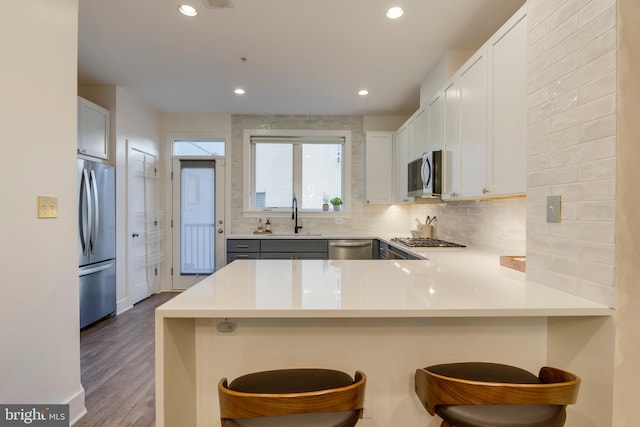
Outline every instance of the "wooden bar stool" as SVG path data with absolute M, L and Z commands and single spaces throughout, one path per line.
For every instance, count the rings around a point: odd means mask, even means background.
M 343 372 L 327 369 L 284 369 L 251 373 L 237 378 L 228 385 L 226 377 L 219 381 L 218 388 L 221 423 L 224 427 L 354 427 L 362 415 L 364 401 L 366 377 L 361 371 L 356 371 L 355 379 Z
M 415 391 L 428 413 L 440 416 L 443 420 L 441 427 L 563 427 L 566 419 L 566 405 L 576 403 L 581 378 L 571 373 L 551 367 L 542 367 L 538 376 L 517 367 L 493 363 L 470 362 L 435 365 L 415 371 Z

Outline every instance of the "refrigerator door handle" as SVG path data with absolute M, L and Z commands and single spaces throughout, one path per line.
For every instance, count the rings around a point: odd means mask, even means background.
M 90 172 L 90 178 L 91 186 L 93 193 L 93 201 L 95 209 L 95 212 L 91 226 L 90 238 L 91 252 L 96 247 L 97 243 L 97 239 L 99 224 L 99 214 L 100 216 L 99 207 L 99 200 L 96 177 L 95 173 L 92 169 Z
M 87 269 L 81 269 L 79 273 L 79 277 L 82 277 L 87 275 L 92 274 L 109 269 L 110 268 L 115 264 L 113 263 L 109 263 L 109 264 Z
M 87 169 L 83 169 L 81 181 L 80 202 L 80 230 L 81 236 L 80 240 L 82 245 L 83 255 L 88 255 L 89 251 L 89 236 L 91 232 L 91 227 L 90 220 L 92 217 L 92 209 L 90 201 L 91 194 L 89 187 L 89 179 Z M 86 206 L 86 216 L 82 214 Z M 82 191 L 84 188 L 84 198 Z

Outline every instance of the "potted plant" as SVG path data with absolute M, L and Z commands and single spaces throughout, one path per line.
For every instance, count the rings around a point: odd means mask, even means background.
M 323 194 L 323 201 L 322 210 L 324 211 L 328 211 L 329 209 L 329 201 L 328 197 L 325 192 L 325 194 Z
M 339 197 L 335 197 L 331 199 L 330 202 L 333 206 L 333 210 L 335 211 L 339 211 L 341 208 L 341 206 L 343 203 L 342 199 Z

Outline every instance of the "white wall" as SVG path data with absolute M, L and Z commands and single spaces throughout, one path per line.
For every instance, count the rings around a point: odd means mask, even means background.
M 127 186 L 127 145 L 130 144 L 149 153 L 160 156 L 159 117 L 158 113 L 142 101 L 134 96 L 122 87 L 116 87 L 116 105 L 114 114 L 116 134 L 115 138 L 116 168 L 116 231 L 117 289 L 116 296 L 118 314 L 132 306 L 129 296 L 129 288 L 126 264 L 127 258 L 127 244 L 129 237 L 127 226 L 128 222 L 127 199 L 128 195 Z M 156 193 L 160 199 L 162 199 L 161 186 Z M 162 206 L 162 201 L 158 200 L 158 206 Z M 161 284 L 164 279 L 160 277 Z
M 363 132 L 374 131 L 395 131 L 401 127 L 409 118 L 411 116 L 363 116 Z
M 71 403 L 70 413 L 72 420 L 84 412 L 84 391 L 80 383 L 76 182 L 76 145 L 77 123 L 76 113 L 78 0 L 25 0 L 20 3 L 20 13 L 3 12 L 0 16 L 0 50 L 3 56 L 0 71 L 0 139 L 4 153 L 0 158 L 0 183 L 3 200 L 0 253 L 2 293 L 0 300 L 0 343 L 0 403 Z M 36 219 L 36 199 L 38 195 L 58 197 L 59 216 L 55 219 Z
M 640 287 L 637 282 L 640 275 L 640 223 L 640 192 L 637 187 L 640 182 L 640 120 L 640 82 L 638 78 L 640 74 L 640 10 L 638 0 L 618 0 L 618 100 L 618 137 L 619 145 L 617 178 L 616 241 L 616 326 L 616 356 L 614 384 L 614 415 L 613 426 L 618 427 L 633 427 L 640 424 L 637 408 L 638 404 L 638 385 L 640 381 L 640 370 L 637 362 L 640 358 L 640 341 L 638 337 L 638 324 L 640 324 Z
M 445 85 L 448 80 L 466 61 L 476 51 L 472 50 L 457 50 L 453 51 L 448 51 L 434 66 L 425 77 L 421 83 L 420 90 L 420 107 L 426 107 L 435 94 Z
M 552 2 L 541 0 L 528 0 L 528 182 L 527 205 L 527 279 L 566 291 L 611 306 L 615 306 L 614 269 L 616 262 L 616 159 L 617 155 L 616 0 L 595 0 Z M 625 416 L 614 412 L 614 358 L 620 358 L 615 343 L 617 320 L 613 319 L 553 319 L 549 321 L 548 344 L 548 363 L 576 372 L 583 377 L 578 404 L 569 408 L 567 427 L 600 427 L 614 425 L 612 419 Z M 546 223 L 546 199 L 547 195 L 561 195 L 563 202 L 561 223 Z M 637 416 L 631 414 L 636 421 L 617 425 L 637 426 Z M 627 390 L 630 395 L 638 396 L 634 388 Z
M 530 0 L 528 4 L 529 45 L 528 50 L 528 180 L 527 203 L 527 278 L 610 306 L 614 305 L 615 212 L 616 198 L 616 0 L 590 0 L 559 3 L 539 0 Z M 559 195 L 563 198 L 561 223 L 546 223 L 546 198 L 550 195 Z

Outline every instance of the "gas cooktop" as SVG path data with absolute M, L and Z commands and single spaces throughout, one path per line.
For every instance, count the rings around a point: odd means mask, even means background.
M 409 247 L 467 247 L 464 245 L 454 243 L 436 239 L 428 238 L 392 238 L 391 241 L 397 242 Z

